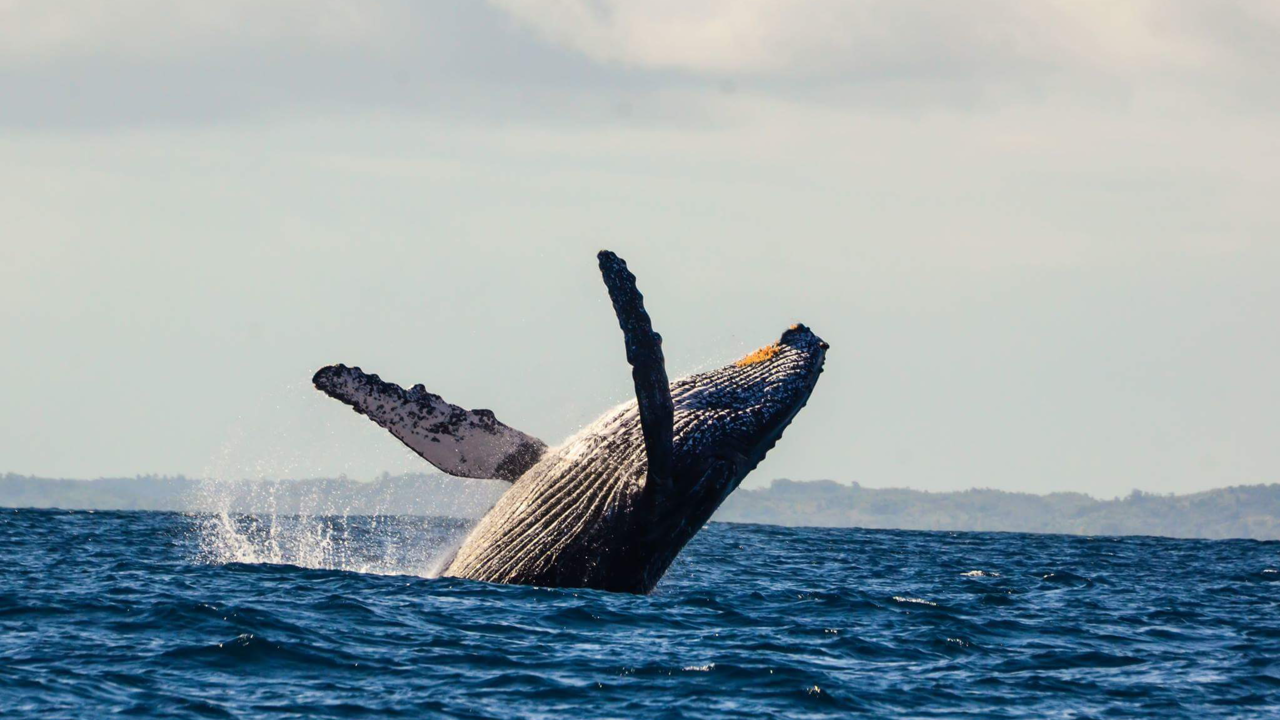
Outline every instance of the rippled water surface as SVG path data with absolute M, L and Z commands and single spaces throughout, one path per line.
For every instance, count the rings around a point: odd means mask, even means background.
M 99 717 L 113 712 L 146 717 L 834 717 L 1280 717 L 1280 543 L 784 528 L 715 524 L 700 533 L 651 597 L 504 586 L 426 577 L 460 527 L 440 520 L 371 518 L 313 520 L 196 518 L 173 514 L 4 510 L 0 512 L 0 717 Z

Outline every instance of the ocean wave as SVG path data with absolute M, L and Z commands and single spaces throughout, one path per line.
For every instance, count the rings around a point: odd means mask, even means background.
M 585 590 L 501 586 L 418 573 L 464 524 L 415 518 L 227 517 L 234 536 L 209 537 L 209 517 L 171 514 L 6 512 L 0 541 L 0 707 L 5 717 L 138 715 L 156 717 L 408 716 L 489 717 L 989 716 L 1016 717 L 1234 715 L 1263 717 L 1280 702 L 1280 616 L 1275 611 L 1276 544 L 1191 542 L 1174 540 L 786 528 L 713 524 L 695 538 L 653 595 L 640 597 Z

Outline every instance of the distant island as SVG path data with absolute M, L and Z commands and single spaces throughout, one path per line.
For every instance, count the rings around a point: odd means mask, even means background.
M 1081 493 L 1054 493 L 1046 495 L 978 489 L 955 492 L 928 492 L 906 489 L 875 489 L 823 480 L 799 482 L 779 478 L 767 488 L 733 492 L 714 518 L 721 521 L 806 526 L 992 531 L 1094 535 L 1150 535 L 1187 538 L 1250 538 L 1264 540 L 1280 540 L 1280 484 L 1237 486 L 1184 495 L 1161 495 L 1134 491 L 1124 498 L 1101 501 Z
M 1171 537 L 1280 539 L 1280 484 L 1237 486 L 1184 495 L 1161 495 L 1137 492 L 1116 500 L 1099 500 L 1080 493 L 1028 494 L 985 489 L 937 493 L 906 489 L 876 489 L 826 480 L 802 481 L 779 479 L 766 488 L 737 490 L 714 516 L 713 521 L 786 525 L 972 531 L 998 531 L 1100 535 L 1155 535 Z M 503 493 L 506 483 L 422 474 L 386 475 L 369 482 L 340 478 L 221 483 L 175 476 L 144 476 L 90 480 L 51 479 L 9 474 L 0 476 L 0 507 L 298 514 L 382 514 L 478 517 Z

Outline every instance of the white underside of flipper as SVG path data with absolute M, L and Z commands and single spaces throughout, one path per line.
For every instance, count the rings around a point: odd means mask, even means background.
M 332 397 L 342 401 L 388 430 L 412 450 L 442 471 L 459 477 L 516 480 L 544 454 L 546 447 L 542 441 L 499 422 L 490 410 L 468 410 L 451 404 L 419 385 L 407 390 L 353 367 L 335 365 L 323 368 L 315 374 L 313 381 L 316 387 Z

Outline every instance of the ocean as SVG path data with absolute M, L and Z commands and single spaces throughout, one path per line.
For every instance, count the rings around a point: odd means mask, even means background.
M 695 538 L 651 596 L 494 585 L 431 576 L 466 524 L 427 518 L 189 516 L 175 513 L 0 510 L 0 717 L 280 718 L 285 717 L 630 718 L 786 717 L 1061 718 L 1280 717 L 1280 542 L 800 528 L 712 523 Z

